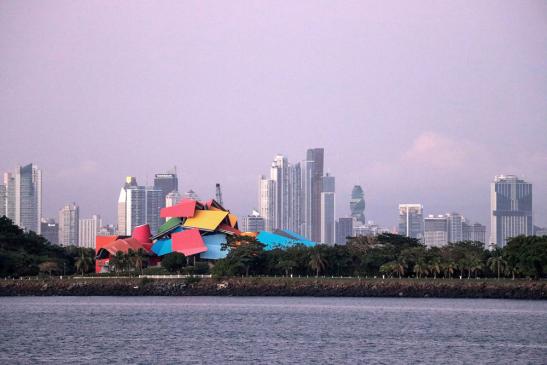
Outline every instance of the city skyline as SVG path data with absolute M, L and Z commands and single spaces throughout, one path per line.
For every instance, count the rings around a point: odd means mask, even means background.
M 215 197 L 215 183 L 221 183 L 226 204 L 241 217 L 256 206 L 256 176 L 277 152 L 297 162 L 304 148 L 320 146 L 329 152 L 324 165 L 336 179 L 337 192 L 336 217 L 348 216 L 347 201 L 354 185 L 361 185 L 366 193 L 367 217 L 389 228 L 397 225 L 396 209 L 400 202 L 421 202 L 426 213 L 457 211 L 474 221 L 489 225 L 490 206 L 489 183 L 495 175 L 512 174 L 534 184 L 534 223 L 547 226 L 547 143 L 547 88 L 545 56 L 547 27 L 543 14 L 547 11 L 545 2 L 488 3 L 387 4 L 381 8 L 367 3 L 342 6 L 302 2 L 290 8 L 266 3 L 261 10 L 244 8 L 238 4 L 219 4 L 214 11 L 204 13 L 191 6 L 174 5 L 168 10 L 141 3 L 129 9 L 111 8 L 107 10 L 97 4 L 77 5 L 63 2 L 28 10 L 26 4 L 11 2 L 0 3 L 0 43 L 3 86 L 0 90 L 1 123 L 0 144 L 1 152 L 0 171 L 10 171 L 31 161 L 43 169 L 43 217 L 54 217 L 65 202 L 76 201 L 85 217 L 100 213 L 106 222 L 114 223 L 120 182 L 127 176 L 138 176 L 140 185 L 151 186 L 155 175 L 177 164 L 181 195 L 192 188 L 201 198 Z M 181 139 L 198 140 L 191 155 Z M 204 172 L 202 166 L 216 166 Z

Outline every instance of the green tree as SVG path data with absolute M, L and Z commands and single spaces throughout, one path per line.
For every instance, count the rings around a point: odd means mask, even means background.
M 320 272 L 326 268 L 326 261 L 321 252 L 317 249 L 312 252 L 310 256 L 309 267 L 316 273 L 316 277 L 318 277 Z
M 161 266 L 171 273 L 180 272 L 186 265 L 186 258 L 184 254 L 177 252 L 172 252 L 162 257 Z
M 281 259 L 276 266 L 280 269 L 284 271 L 285 275 L 285 276 L 289 276 L 289 273 L 292 272 L 293 267 L 297 266 L 296 265 L 296 262 L 292 260 L 286 259 Z
M 507 261 L 503 258 L 501 250 L 496 250 L 493 256 L 492 256 L 487 260 L 487 264 L 488 266 L 493 272 L 497 272 L 497 278 L 499 281 L 501 273 L 505 270 L 507 263 Z
M 83 275 L 91 271 L 94 265 L 94 257 L 90 255 L 88 250 L 81 248 L 78 256 L 75 261 L 75 266 L 77 271 L 81 273 Z

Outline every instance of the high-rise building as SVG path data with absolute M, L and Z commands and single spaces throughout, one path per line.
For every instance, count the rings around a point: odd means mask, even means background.
M 0 184 L 0 217 L 8 215 L 7 214 L 7 195 L 6 186 L 2 184 Z
M 155 175 L 153 189 L 161 191 L 160 204 L 160 209 L 166 207 L 166 201 L 168 194 L 175 192 L 178 193 L 178 178 L 175 171 L 175 173 L 164 173 Z M 158 224 L 156 229 L 165 222 L 165 219 L 158 217 Z M 152 229 L 152 224 L 151 227 L 152 232 L 157 232 Z M 154 226 L 156 224 L 153 222 Z
M 533 235 L 532 208 L 532 184 L 520 179 L 516 176 L 512 175 L 501 175 L 495 177 L 494 182 L 491 183 L 491 242 L 502 248 L 506 245 L 506 243 L 509 238 L 521 235 Z
M 335 221 L 335 178 L 327 173 L 327 175 L 322 178 L 323 183 L 322 187 L 321 198 L 321 243 L 334 244 L 336 236 L 335 229 L 336 226 Z
M 445 245 L 449 242 L 448 235 L 448 220 L 447 216 L 443 215 L 433 216 L 435 215 L 430 215 L 424 219 L 424 244 L 429 247 L 440 247 Z
M 164 173 L 160 174 L 155 174 L 154 183 L 154 188 L 162 191 L 162 199 L 165 201 L 166 196 L 173 191 L 178 192 L 178 178 L 176 173 Z
M 241 224 L 241 228 L 240 226 L 242 232 L 256 232 L 265 230 L 265 218 L 261 217 L 258 211 L 253 210 L 251 214 L 243 217 Z
M 347 238 L 353 236 L 354 218 L 350 217 L 342 217 L 337 220 L 336 225 L 336 243 L 342 245 L 346 244 Z
M 152 234 L 156 232 L 160 225 L 160 211 L 162 206 L 165 205 L 163 191 L 152 187 L 139 186 L 135 177 L 127 177 L 126 182 L 121 189 L 118 201 L 118 234 L 123 235 L 130 235 L 135 227 L 149 223 Z
M 288 229 L 289 225 L 289 216 L 290 212 L 289 205 L 290 201 L 289 169 L 288 159 L 281 155 L 277 155 L 272 163 L 270 171 L 270 179 L 275 182 L 276 196 L 275 204 L 276 206 L 276 216 L 275 223 L 276 221 L 275 229 Z
M 312 205 L 313 200 L 312 197 L 312 180 L 314 169 L 315 162 L 306 160 L 302 165 L 302 177 L 301 181 L 302 191 L 302 218 L 301 216 L 302 223 L 302 227 L 301 234 L 308 238 L 312 238 L 312 214 L 313 210 Z
M 299 234 L 303 234 L 303 201 L 302 178 L 302 171 L 300 162 L 289 166 L 289 193 L 290 191 L 289 200 L 289 224 L 288 229 Z
M 462 241 L 463 237 L 462 224 L 464 220 L 463 216 L 457 213 L 451 213 L 446 215 L 447 219 L 447 223 L 448 241 L 453 243 Z
M 462 241 L 476 241 L 486 243 L 486 226 L 479 223 L 470 224 L 465 221 L 462 224 Z
M 409 237 L 419 239 L 419 240 L 423 239 L 424 231 L 423 210 L 423 206 L 420 204 L 399 204 L 399 225 L 398 230 L 399 234 Z
M 310 190 L 305 198 L 309 199 L 309 205 L 305 203 L 305 209 L 309 209 L 305 214 L 306 218 L 310 219 L 305 223 L 311 225 L 305 230 L 310 232 L 310 236 L 305 236 L 313 241 L 319 242 L 321 239 L 321 224 L 322 220 L 321 215 L 321 196 L 323 184 L 322 177 L 323 177 L 324 161 L 324 148 L 315 148 L 307 150 L 305 166 L 311 170 L 304 172 L 304 177 L 310 181 L 303 181 L 304 186 Z
M 4 175 L 3 180 L 5 188 L 5 215 L 15 223 L 16 219 L 15 214 L 15 178 L 11 172 L 5 172 Z
M 49 219 L 42 218 L 41 221 L 41 235 L 46 239 L 52 244 L 58 245 L 59 243 L 59 226 L 55 221 L 55 220 L 51 218 Z
M 14 174 L 8 173 L 4 174 L 4 181 L 6 200 L 4 209 L 7 216 L 18 226 L 28 231 L 33 231 L 39 234 L 41 229 L 42 193 L 42 176 L 41 171 L 35 164 L 30 164 L 17 167 Z
M 66 246 L 73 245 L 77 246 L 79 242 L 79 207 L 74 203 L 67 203 L 59 212 L 59 244 L 62 246 Z
M 276 206 L 277 198 L 277 191 L 276 182 L 270 179 L 267 179 L 263 176 L 261 176 L 259 182 L 259 210 L 260 216 L 264 218 L 265 222 L 265 230 L 270 232 L 277 228 L 277 204 Z
M 145 223 L 149 224 L 152 234 L 157 233 L 159 228 L 163 221 L 160 217 L 161 208 L 165 207 L 166 198 L 163 194 L 162 190 L 151 187 L 145 187 L 146 211 L 146 219 Z
M 365 204 L 363 188 L 359 185 L 355 185 L 352 190 L 350 204 L 351 217 L 355 218 L 356 222 L 359 224 L 366 224 L 365 215 L 364 213 L 365 209 Z
M 95 243 L 97 235 L 99 230 L 102 225 L 102 221 L 99 215 L 94 215 L 90 218 L 80 219 L 79 222 L 79 246 L 89 248 L 95 248 Z

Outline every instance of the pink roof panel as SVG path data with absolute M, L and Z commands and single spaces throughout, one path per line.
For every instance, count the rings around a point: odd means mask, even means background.
M 183 218 L 193 217 L 195 212 L 196 206 L 196 201 L 191 199 L 185 199 L 177 204 L 171 207 L 162 208 L 159 215 L 163 218 L 170 217 L 176 217 Z
M 176 252 L 182 252 L 185 256 L 189 256 L 205 252 L 208 250 L 202 238 L 198 229 L 190 229 L 172 234 L 172 250 Z

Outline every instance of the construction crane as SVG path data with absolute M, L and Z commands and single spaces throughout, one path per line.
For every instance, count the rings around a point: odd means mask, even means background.
M 223 201 L 222 196 L 221 187 L 219 183 L 216 183 L 216 200 L 222 207 L 223 205 Z

